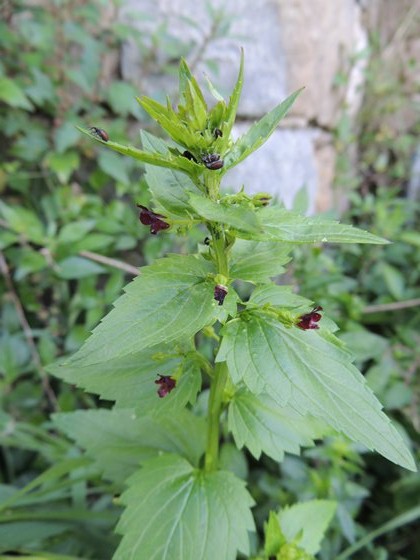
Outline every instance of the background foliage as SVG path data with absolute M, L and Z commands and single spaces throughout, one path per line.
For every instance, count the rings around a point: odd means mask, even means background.
M 103 126 L 115 139 L 137 134 L 139 127 L 151 129 L 151 124 L 134 100 L 138 92 L 131 84 L 115 78 L 110 84 L 105 70 L 125 39 L 132 38 L 141 50 L 147 68 L 172 75 L 180 56 L 193 51 L 205 59 L 205 45 L 230 29 L 228 15 L 210 12 L 214 33 L 201 44 L 181 44 L 171 36 L 169 27 L 163 25 L 146 37 L 127 25 L 113 23 L 108 2 L 74 0 L 34 6 L 21 2 L 4 2 L 0 27 L 0 194 L 0 259 L 1 319 L 0 358 L 1 414 L 0 553 L 47 551 L 52 557 L 110 558 L 117 541 L 112 531 L 120 512 L 119 487 L 114 480 L 103 482 L 96 469 L 65 436 L 52 432 L 47 419 L 52 411 L 96 408 L 100 403 L 76 389 L 47 378 L 43 366 L 79 347 L 136 270 L 129 268 L 153 261 L 156 255 L 169 250 L 183 252 L 203 239 L 162 236 L 153 238 L 139 224 L 135 205 L 148 203 L 142 184 L 142 171 L 127 158 L 95 149 L 76 132 L 74 124 Z M 418 306 L 402 307 L 400 302 L 420 298 L 418 265 L 420 249 L 419 208 L 406 198 L 407 179 L 417 131 L 413 129 L 402 138 L 384 137 L 380 111 L 362 113 L 358 136 L 359 162 L 349 193 L 351 205 L 344 220 L 395 241 L 387 247 L 357 246 L 299 249 L 289 276 L 303 294 L 324 307 L 341 328 L 341 336 L 351 347 L 370 384 L 411 443 L 418 448 L 420 423 L 419 348 L 420 315 Z M 258 503 L 257 518 L 261 530 L 270 510 L 301 500 L 332 498 L 340 505 L 319 557 L 326 559 L 338 558 L 339 553 L 369 531 L 415 507 L 420 488 L 420 476 L 402 471 L 377 455 L 362 455 L 357 446 L 335 439 L 307 451 L 301 457 L 289 456 L 280 464 L 264 455 L 261 463 L 226 441 L 222 454 L 224 466 L 243 478 L 250 477 L 252 494 Z M 411 525 L 402 523 L 399 529 L 370 544 L 356 557 L 415 560 L 420 556 L 419 544 Z M 381 112 L 392 112 L 405 98 L 397 82 L 382 88 Z M 365 107 L 375 107 L 379 84 L 385 85 L 373 58 L 369 71 Z M 337 143 L 345 146 L 349 140 L 344 127 L 337 129 Z

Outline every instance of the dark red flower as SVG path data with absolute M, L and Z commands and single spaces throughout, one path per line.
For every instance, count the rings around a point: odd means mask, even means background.
M 158 389 L 157 393 L 160 398 L 162 398 L 169 394 L 176 386 L 176 380 L 169 376 L 163 376 L 159 374 L 158 375 L 159 379 L 155 380 L 155 384 L 159 385 L 159 389 Z
M 225 286 L 221 284 L 217 284 L 215 287 L 214 292 L 214 298 L 217 302 L 218 300 L 219 305 L 223 305 L 226 296 L 228 292 L 228 288 Z
M 166 217 L 156 213 L 141 205 L 136 205 L 141 209 L 139 217 L 140 221 L 144 225 L 150 226 L 150 230 L 151 234 L 156 234 L 162 230 L 169 229 L 170 225 L 162 219 Z
M 306 314 L 300 315 L 298 323 L 297 321 L 297 326 L 303 330 L 315 329 L 319 329 L 319 325 L 317 323 L 321 320 L 322 316 L 319 312 L 324 309 L 320 306 L 316 306 L 312 311 Z

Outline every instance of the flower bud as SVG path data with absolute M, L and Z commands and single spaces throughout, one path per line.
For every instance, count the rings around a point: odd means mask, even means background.
M 214 293 L 214 298 L 217 302 L 218 300 L 219 305 L 223 305 L 225 298 L 228 293 L 228 288 L 222 284 L 218 284 L 215 286 Z

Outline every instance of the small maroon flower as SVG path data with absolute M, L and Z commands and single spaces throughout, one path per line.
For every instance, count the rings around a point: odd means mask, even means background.
M 222 168 L 225 162 L 221 159 L 219 154 L 213 153 L 215 154 L 208 154 L 202 157 L 202 161 L 208 169 L 213 170 L 218 170 Z
M 159 374 L 158 375 L 159 379 L 155 380 L 155 384 L 159 385 L 159 389 L 158 389 L 157 393 L 160 398 L 162 398 L 169 394 L 176 386 L 176 380 L 169 376 L 163 376 Z
M 221 284 L 217 284 L 215 287 L 214 292 L 214 298 L 217 302 L 218 300 L 219 305 L 223 305 L 226 296 L 228 292 L 228 288 L 225 286 Z
M 136 205 L 141 209 L 139 217 L 140 221 L 144 225 L 150 226 L 150 233 L 154 235 L 163 230 L 167 229 L 171 226 L 161 218 L 165 218 L 165 216 L 155 213 L 147 208 L 141 205 Z
M 300 315 L 298 323 L 297 321 L 297 326 L 303 330 L 315 329 L 319 329 L 319 325 L 317 323 L 321 320 L 322 316 L 319 312 L 324 309 L 320 306 L 315 306 L 312 311 L 306 314 Z

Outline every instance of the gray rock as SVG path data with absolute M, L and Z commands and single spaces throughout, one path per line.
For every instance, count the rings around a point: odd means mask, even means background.
M 249 156 L 243 163 L 226 174 L 223 184 L 225 188 L 232 188 L 238 191 L 244 184 L 246 193 L 253 194 L 261 191 L 267 192 L 280 199 L 287 208 L 292 208 L 294 199 L 301 188 L 307 190 L 308 208 L 308 213 L 314 213 L 317 187 L 317 172 L 314 142 L 317 132 L 312 129 L 278 129 L 260 149 Z M 234 132 L 235 136 L 242 135 L 247 129 L 249 125 L 236 125 Z

